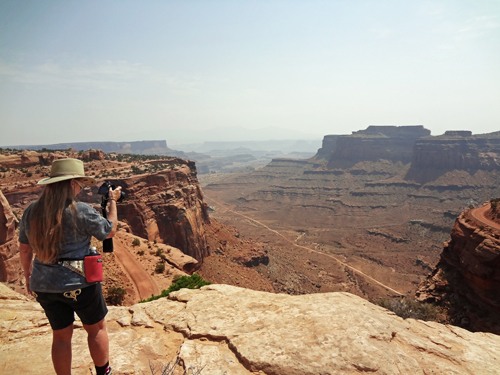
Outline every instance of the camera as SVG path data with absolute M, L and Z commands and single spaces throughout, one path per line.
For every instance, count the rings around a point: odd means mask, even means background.
M 99 187 L 98 194 L 102 196 L 101 204 L 102 214 L 104 218 L 107 218 L 106 209 L 107 204 L 109 200 L 108 198 L 109 190 L 110 188 L 114 190 L 116 189 L 115 185 L 108 181 L 106 181 Z M 108 253 L 113 251 L 113 238 L 108 238 L 103 241 L 103 252 Z M 121 201 L 125 198 L 125 194 L 122 190 L 120 197 L 117 201 L 117 203 Z
M 108 197 L 109 190 L 111 187 L 114 191 L 116 188 L 115 184 L 114 186 L 110 181 L 105 181 L 99 188 L 98 193 L 99 195 L 103 195 L 103 199 L 106 199 L 107 201 Z M 125 199 L 125 194 L 122 190 L 121 193 L 121 197 L 116 201 L 119 202 Z

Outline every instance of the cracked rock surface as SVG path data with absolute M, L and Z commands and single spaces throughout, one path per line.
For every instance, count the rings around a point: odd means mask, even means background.
M 225 285 L 210 285 L 198 290 L 183 289 L 157 301 L 126 307 L 111 307 L 107 318 L 111 347 L 111 362 L 116 374 L 150 374 L 149 361 L 165 363 L 174 361 L 179 356 L 185 367 L 203 368 L 201 375 L 244 374 L 274 375 L 359 374 L 500 374 L 500 336 L 486 333 L 472 333 L 456 327 L 408 319 L 404 320 L 383 309 L 349 293 L 330 293 L 293 296 L 261 292 Z M 53 374 L 50 358 L 51 332 L 40 306 L 0 285 L 0 372 L 20 374 Z M 73 341 L 73 375 L 89 375 L 92 364 L 86 345 L 85 333 L 77 321 Z

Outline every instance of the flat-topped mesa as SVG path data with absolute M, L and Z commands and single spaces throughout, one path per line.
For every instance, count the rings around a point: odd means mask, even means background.
M 15 232 L 17 224 L 17 221 L 12 212 L 9 204 L 1 191 L 0 192 L 0 282 L 11 282 L 19 280 L 21 267 L 18 249 L 17 238 L 15 238 Z
M 426 169 L 455 170 L 500 170 L 500 132 L 472 136 L 468 132 L 460 131 L 450 131 L 441 136 L 430 138 L 420 139 L 416 141 L 413 151 L 412 170 Z
M 83 151 L 91 149 L 99 149 L 106 153 L 109 152 L 128 153 L 135 154 L 165 154 L 162 152 L 167 152 L 171 149 L 168 148 L 165 140 L 152 140 L 150 141 L 116 142 L 83 142 L 61 143 L 45 145 L 30 145 L 12 146 L 8 148 L 17 149 L 42 150 L 43 149 L 60 150 L 73 149 L 77 151 Z
M 336 148 L 337 138 L 338 140 L 339 135 L 325 135 L 322 142 L 322 146 L 318 151 L 314 159 L 317 160 L 330 160 L 331 157 L 333 152 L 335 152 Z
M 472 132 L 471 131 L 463 130 L 447 130 L 449 131 L 445 131 L 444 135 L 447 136 L 453 136 L 464 137 L 468 137 L 472 136 Z
M 381 135 L 389 137 L 419 138 L 423 137 L 430 136 L 431 130 L 425 129 L 423 125 L 407 125 L 403 126 L 383 125 L 370 125 L 367 129 L 352 132 L 353 135 Z
M 421 125 L 407 126 L 377 126 L 371 125 L 367 129 L 354 132 L 352 135 L 344 135 L 338 136 L 335 143 L 333 138 L 324 141 L 324 145 L 328 145 L 328 149 L 324 148 L 320 149 L 322 155 L 327 155 L 330 151 L 330 155 L 328 169 L 342 167 L 347 163 L 351 164 L 364 161 L 371 161 L 388 160 L 394 162 L 410 163 L 413 157 L 412 150 L 416 140 L 430 135 L 430 131 Z

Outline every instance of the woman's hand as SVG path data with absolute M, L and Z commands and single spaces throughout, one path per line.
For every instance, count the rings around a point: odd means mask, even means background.
M 29 294 L 32 294 L 30 287 L 30 279 L 32 268 L 33 252 L 31 246 L 28 244 L 21 243 L 19 244 L 21 264 L 23 269 L 23 272 L 25 277 L 26 289 Z
M 26 289 L 28 293 L 28 294 L 32 295 L 32 291 L 30 289 L 30 276 L 25 276 L 25 283 Z
M 117 201 L 121 197 L 121 193 L 122 187 L 120 186 L 118 186 L 114 191 L 110 186 L 108 194 L 108 199 Z

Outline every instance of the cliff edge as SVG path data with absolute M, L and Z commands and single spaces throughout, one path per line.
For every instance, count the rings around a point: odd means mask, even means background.
M 444 248 L 439 262 L 433 271 L 421 285 L 416 293 L 417 298 L 421 301 L 437 303 L 445 307 L 448 311 L 452 323 L 474 331 L 485 331 L 500 334 L 500 295 L 498 291 L 500 287 L 500 224 L 491 221 L 484 215 L 489 212 L 490 202 L 481 207 L 468 209 L 459 215 L 451 232 L 451 240 L 444 243 Z

